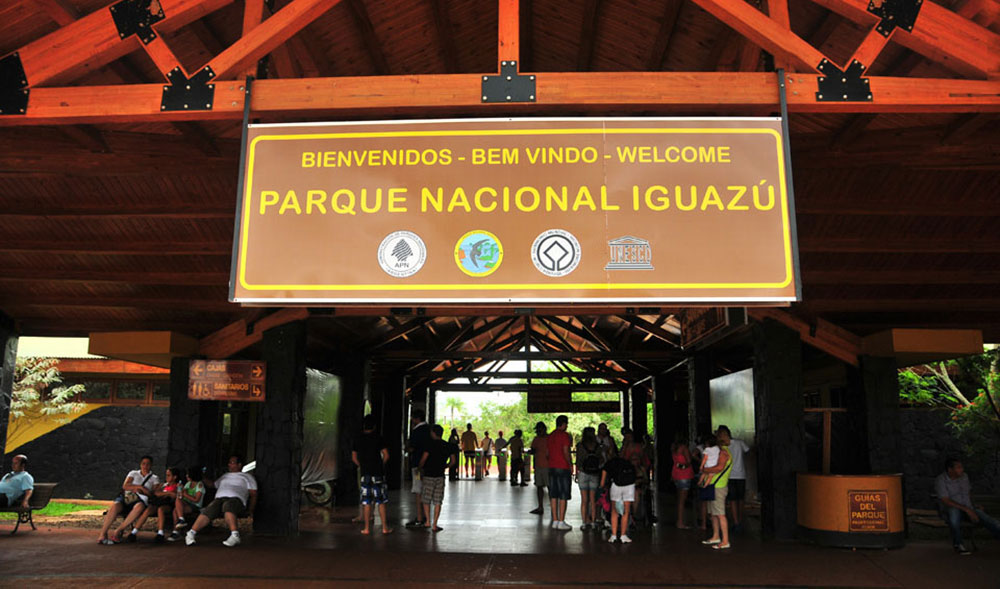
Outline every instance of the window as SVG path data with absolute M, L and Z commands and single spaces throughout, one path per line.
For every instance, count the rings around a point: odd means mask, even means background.
M 111 395 L 112 383 L 108 381 L 81 381 L 86 389 L 80 395 L 80 401 L 97 403 L 102 402 L 111 402 Z M 67 385 L 75 384 L 77 383 L 67 381 Z
M 148 383 L 144 381 L 119 381 L 116 383 L 115 398 L 116 401 L 132 401 L 145 402 L 147 399 Z
M 169 381 L 152 381 L 152 402 L 164 402 L 169 403 L 170 399 L 170 390 Z

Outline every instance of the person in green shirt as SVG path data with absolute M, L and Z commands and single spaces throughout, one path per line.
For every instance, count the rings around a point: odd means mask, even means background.
M 718 461 L 715 466 L 704 468 L 702 472 L 709 475 L 708 484 L 714 484 L 714 498 L 708 505 L 708 512 L 711 517 L 713 534 L 711 538 L 703 541 L 702 544 L 709 545 L 718 551 L 731 548 L 726 513 L 726 498 L 728 490 L 728 480 L 732 465 L 732 459 L 728 446 L 721 445 Z

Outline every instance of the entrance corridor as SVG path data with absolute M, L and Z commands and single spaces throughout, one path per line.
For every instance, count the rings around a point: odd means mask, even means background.
M 700 532 L 674 529 L 669 505 L 654 530 L 636 532 L 633 545 L 609 544 L 597 532 L 581 532 L 578 489 L 574 487 L 567 520 L 575 529 L 564 533 L 548 529 L 548 514 L 543 518 L 527 513 L 535 504 L 534 486 L 513 488 L 491 476 L 480 482 L 464 480 L 448 484 L 439 534 L 402 528 L 402 522 L 410 516 L 413 496 L 393 493 L 390 514 L 395 533 L 384 537 L 377 532 L 365 538 L 350 520 L 357 508 L 307 509 L 303 514 L 299 537 L 281 538 L 245 534 L 243 544 L 233 550 L 220 545 L 225 536 L 219 529 L 199 535 L 199 545 L 154 544 L 150 532 L 144 532 L 138 544 L 96 546 L 94 530 L 40 528 L 11 536 L 0 522 L 0 586 L 24 586 L 42 582 L 49 587 L 212 587 L 236 585 L 243 587 L 447 587 L 698 587 L 761 588 L 766 587 L 995 588 L 1000 570 L 1000 542 L 979 540 L 979 552 L 969 557 L 956 557 L 947 541 L 914 542 L 899 550 L 850 551 L 790 543 L 761 542 L 753 531 L 733 537 L 733 550 L 720 553 L 699 544 Z

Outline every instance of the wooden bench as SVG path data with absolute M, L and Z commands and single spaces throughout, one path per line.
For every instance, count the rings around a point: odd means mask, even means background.
M 26 509 L 18 505 L 0 509 L 0 512 L 10 512 L 18 514 L 17 522 L 11 534 L 16 534 L 21 524 L 26 523 L 30 524 L 33 530 L 37 529 L 33 521 L 32 515 L 33 511 L 45 508 L 49 503 L 53 495 L 54 490 L 58 483 L 36 483 L 29 501 L 29 505 Z

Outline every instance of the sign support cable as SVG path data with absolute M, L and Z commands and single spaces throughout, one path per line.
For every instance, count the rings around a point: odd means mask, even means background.
M 229 298 L 233 301 L 237 280 L 237 263 L 239 252 L 239 241 L 241 230 L 242 213 L 246 179 L 245 178 L 246 158 L 249 120 L 251 105 L 251 88 L 254 77 L 247 75 L 243 86 L 244 92 L 244 103 L 241 134 L 241 145 L 237 200 L 236 205 L 235 223 L 232 254 L 232 263 L 229 287 Z
M 802 285 L 797 234 L 797 220 L 795 212 L 793 175 L 790 146 L 790 134 L 788 121 L 787 92 L 785 72 L 784 68 L 780 68 L 776 70 L 778 78 L 781 126 L 784 162 L 786 174 L 787 206 L 789 221 L 790 238 L 792 251 L 793 274 L 795 283 L 795 291 L 799 299 L 802 300 Z

